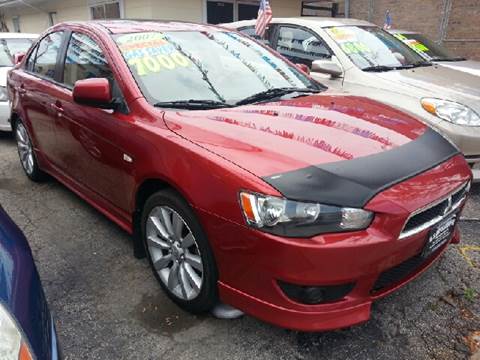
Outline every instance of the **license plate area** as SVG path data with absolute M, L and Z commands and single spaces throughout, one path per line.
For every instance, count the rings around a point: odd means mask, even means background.
M 438 224 L 430 230 L 427 241 L 422 252 L 422 257 L 425 258 L 429 257 L 433 253 L 446 243 L 452 238 L 457 218 L 457 214 L 455 214 L 443 220 Z

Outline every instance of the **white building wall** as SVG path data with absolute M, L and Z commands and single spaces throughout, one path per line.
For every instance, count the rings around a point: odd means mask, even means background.
M 203 6 L 203 0 L 184 0 L 180 1 L 164 0 L 157 0 L 152 2 L 154 3 L 153 8 L 152 18 L 157 19 L 179 20 L 183 21 L 202 22 Z
M 148 18 L 154 18 L 153 13 L 153 5 L 151 4 L 156 1 L 148 0 L 124 0 L 124 7 L 125 17 L 133 19 Z
M 69 21 L 88 20 L 90 17 L 89 0 L 50 0 L 40 1 L 28 0 L 34 8 L 25 5 L 20 2 L 16 6 L 0 7 L 0 10 L 5 16 L 6 23 L 10 30 L 13 31 L 12 17 L 18 16 L 20 21 L 20 28 L 22 32 L 29 32 L 40 33 L 50 26 L 48 12 L 56 12 L 56 16 L 57 22 Z M 163 19 L 202 22 L 205 18 L 206 0 L 123 0 L 121 3 L 123 7 L 123 13 L 125 18 L 134 18 Z M 301 10 L 301 0 L 271 0 L 271 5 L 275 16 L 279 17 L 296 16 L 300 16 Z
M 51 1 L 51 8 L 55 8 L 55 11 L 57 11 L 57 16 L 58 22 L 70 21 L 87 20 L 90 18 L 90 13 L 89 9 L 85 0 L 64 0 L 60 1 Z
M 40 33 L 50 26 L 49 19 L 49 12 L 56 12 L 56 16 L 57 22 L 80 20 L 87 20 L 89 17 L 89 9 L 86 0 L 64 0 L 60 1 L 54 0 L 49 1 L 35 2 L 31 2 L 32 7 L 20 4 L 14 6 L 4 7 L 0 9 L 5 15 L 7 25 L 12 32 L 13 30 L 13 24 L 12 19 L 15 15 L 19 17 L 20 28 L 22 32 L 29 32 Z

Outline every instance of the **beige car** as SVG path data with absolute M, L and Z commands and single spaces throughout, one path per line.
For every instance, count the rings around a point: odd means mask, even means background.
M 321 18 L 275 18 L 269 27 L 265 39 L 257 39 L 273 48 L 295 63 L 307 65 L 315 79 L 327 86 L 353 94 L 368 97 L 397 107 L 421 119 L 448 137 L 461 149 L 469 163 L 473 166 L 480 163 L 480 83 L 476 76 L 428 62 L 402 42 L 377 26 L 367 22 L 353 19 Z M 255 37 L 255 20 L 251 20 L 222 25 Z M 474 170 L 474 180 L 480 180 L 480 170 L 477 165 Z

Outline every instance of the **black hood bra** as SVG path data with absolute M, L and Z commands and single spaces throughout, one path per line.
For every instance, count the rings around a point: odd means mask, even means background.
M 458 154 L 459 150 L 441 135 L 429 128 L 420 137 L 404 145 L 389 151 L 349 160 L 308 167 L 266 177 L 262 179 L 275 188 L 287 198 L 293 200 L 319 203 L 349 207 L 361 208 L 377 194 L 386 189 L 409 178 L 413 177 L 434 167 Z

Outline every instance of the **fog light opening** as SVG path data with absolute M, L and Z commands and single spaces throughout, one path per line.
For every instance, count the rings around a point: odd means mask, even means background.
M 278 281 L 278 285 L 287 297 L 296 302 L 309 305 L 314 305 L 331 302 L 338 301 L 342 299 L 352 291 L 356 283 L 349 283 L 336 285 L 314 286 L 297 285 L 288 283 L 282 281 Z

